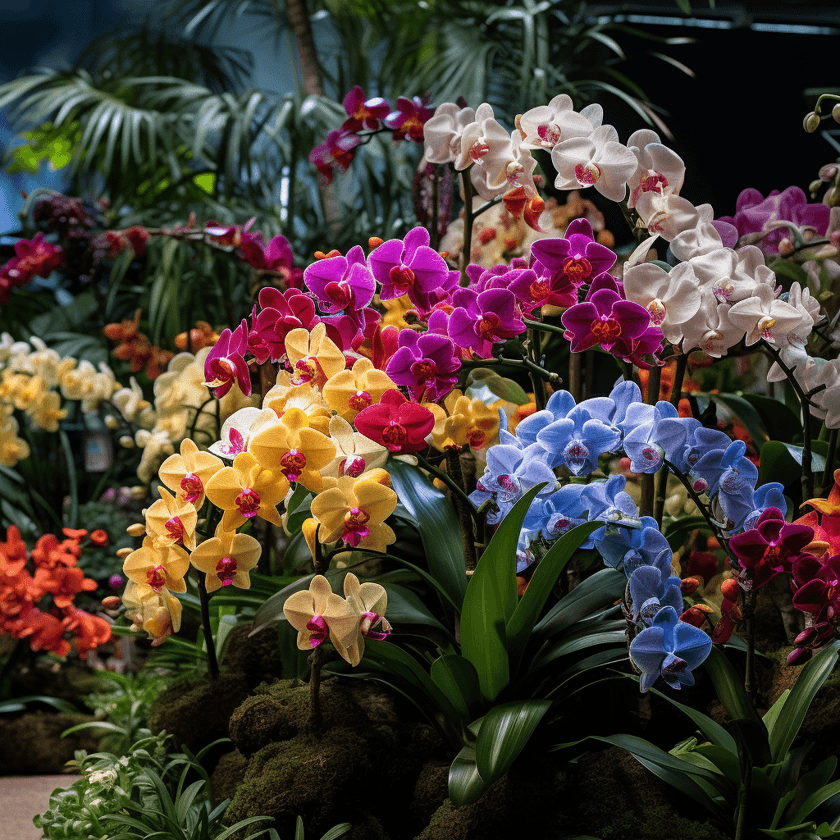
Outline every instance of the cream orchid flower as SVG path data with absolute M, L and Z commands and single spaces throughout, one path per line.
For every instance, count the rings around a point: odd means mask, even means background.
M 354 667 L 361 661 L 364 651 L 365 639 L 370 638 L 379 641 L 384 640 L 392 630 L 390 623 L 383 617 L 387 607 L 387 591 L 379 584 L 371 582 L 360 583 L 355 574 L 347 573 L 344 582 L 344 593 L 348 603 L 360 617 L 357 637 L 351 642 L 344 645 L 344 650 L 336 646 L 341 656 Z M 378 631 L 373 628 L 378 626 L 382 627 Z
M 465 128 L 475 120 L 475 111 L 471 108 L 460 108 L 456 103 L 442 103 L 436 110 L 434 116 L 424 124 L 424 158 L 428 163 L 441 164 L 453 162 L 459 158 L 461 152 L 462 136 Z
M 330 419 L 329 435 L 336 447 L 335 458 L 321 470 L 322 476 L 336 478 L 346 475 L 356 478 L 366 472 L 383 466 L 387 460 L 389 453 L 386 447 L 353 430 L 349 422 L 337 415 Z
M 176 497 L 179 502 L 189 503 L 199 510 L 204 500 L 204 489 L 209 478 L 225 466 L 222 461 L 210 453 L 201 451 L 191 439 L 188 438 L 182 441 L 179 454 L 172 454 L 161 466 L 159 472 L 160 479 L 164 485 L 177 494 Z
M 248 450 L 250 441 L 254 434 L 266 427 L 279 422 L 278 414 L 270 408 L 259 408 L 251 406 L 237 410 L 223 423 L 219 440 L 208 446 L 211 453 L 227 460 L 232 460 L 239 454 Z
M 340 653 L 357 638 L 361 619 L 360 613 L 344 599 L 333 593 L 329 583 L 323 575 L 316 575 L 310 583 L 309 589 L 294 593 L 284 603 L 284 614 L 290 625 L 298 631 L 297 645 L 300 650 L 311 650 L 329 639 Z

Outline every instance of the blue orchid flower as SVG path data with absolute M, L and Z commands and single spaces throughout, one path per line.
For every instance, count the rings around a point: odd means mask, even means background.
M 679 416 L 677 409 L 668 402 L 660 401 L 654 406 L 644 406 L 648 411 L 641 413 L 635 404 L 630 407 L 623 425 L 637 421 L 635 427 L 624 435 L 624 449 L 631 462 L 630 469 L 637 473 L 653 473 L 661 469 L 666 459 L 673 463 L 675 456 L 681 457 L 688 434 L 685 424 Z
M 707 485 L 706 490 L 710 497 L 716 496 L 714 502 L 728 521 L 725 525 L 727 530 L 738 528 L 752 511 L 755 486 L 758 478 L 758 469 L 750 460 L 745 457 L 746 445 L 742 440 L 731 441 L 725 450 L 709 452 L 698 461 L 692 472 L 696 487 L 698 482 L 703 482 Z
M 628 579 L 640 566 L 654 566 L 667 575 L 670 571 L 672 553 L 669 543 L 659 529 L 654 518 L 646 516 L 641 518 L 641 528 L 619 528 L 605 535 L 595 546 L 607 565 L 617 568 L 622 568 Z
M 581 547 L 592 548 L 607 535 L 607 526 L 622 526 L 630 528 L 642 528 L 637 505 L 625 490 L 625 478 L 621 475 L 614 475 L 603 481 L 595 481 L 585 486 L 582 495 L 582 502 L 589 511 L 589 521 L 600 520 L 608 524 L 594 531 Z
M 661 609 L 668 606 L 681 613 L 683 609 L 683 601 L 680 587 L 681 583 L 680 578 L 670 575 L 670 567 L 667 572 L 653 566 L 642 566 L 635 569 L 629 581 L 629 587 L 632 604 L 632 616 L 634 621 L 642 620 L 646 625 L 650 625 Z
M 769 482 L 756 489 L 753 498 L 753 509 L 746 517 L 741 525 L 741 529 L 745 531 L 754 528 L 759 518 L 764 511 L 772 507 L 778 508 L 784 517 L 787 511 L 787 501 L 784 495 L 784 486 L 777 482 Z
M 671 688 L 678 689 L 683 685 L 692 686 L 695 681 L 693 670 L 705 660 L 711 650 L 712 642 L 710 637 L 700 629 L 680 620 L 673 606 L 664 606 L 655 616 L 651 626 L 641 631 L 630 644 L 630 658 L 641 672 L 640 688 L 642 692 L 648 691 L 658 677 L 662 676 Z
M 691 471 L 702 457 L 711 452 L 725 450 L 732 441 L 725 433 L 718 430 L 705 428 L 696 419 L 688 418 L 688 436 L 680 463 L 674 462 L 676 467 L 684 471 Z
M 536 443 L 539 432 L 552 423 L 565 418 L 575 407 L 575 400 L 569 392 L 561 390 L 553 393 L 547 402 L 545 409 L 536 412 L 520 421 L 516 428 L 516 436 L 526 446 Z
M 551 467 L 564 465 L 575 475 L 588 475 L 597 468 L 600 455 L 615 449 L 620 442 L 620 435 L 617 430 L 599 420 L 592 418 L 588 411 L 580 406 L 575 406 L 566 417 L 552 422 L 538 432 L 537 440 L 540 445 L 549 452 Z

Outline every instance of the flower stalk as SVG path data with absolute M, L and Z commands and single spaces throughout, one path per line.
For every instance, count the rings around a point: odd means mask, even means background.
M 464 498 L 463 477 L 460 460 L 460 450 L 454 447 L 448 447 L 445 452 L 446 458 L 447 471 L 453 482 L 461 488 L 462 493 L 453 493 L 452 497 L 458 518 L 462 536 L 466 570 L 469 575 L 476 567 L 476 553 L 472 518 L 469 513 L 470 501 Z
M 211 680 L 217 680 L 219 676 L 219 669 L 211 625 L 210 626 L 209 604 L 210 596 L 206 588 L 204 576 L 199 576 L 198 585 L 200 603 L 201 627 L 204 636 L 207 649 L 207 654 L 208 668 Z

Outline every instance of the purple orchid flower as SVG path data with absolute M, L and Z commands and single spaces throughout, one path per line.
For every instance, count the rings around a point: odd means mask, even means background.
M 368 263 L 375 278 L 381 285 L 380 300 L 392 300 L 407 293 L 413 304 L 426 308 L 429 303 L 428 296 L 437 289 L 448 284 L 449 278 L 449 269 L 443 258 L 429 246 L 429 232 L 424 227 L 416 227 L 407 233 L 404 240 L 392 239 L 381 244 L 369 254 Z
M 657 567 L 644 565 L 636 568 L 629 580 L 629 586 L 632 604 L 632 616 L 634 621 L 642 620 L 647 626 L 651 625 L 656 615 L 666 606 L 673 608 L 677 614 L 682 613 L 683 601 L 680 587 L 681 583 L 679 578 L 663 572 Z
M 236 381 L 244 396 L 250 396 L 252 390 L 249 368 L 243 358 L 248 348 L 248 333 L 247 322 L 243 319 L 240 325 L 232 332 L 228 329 L 224 330 L 205 360 L 205 383 L 215 397 L 220 398 L 227 394 Z
M 625 359 L 627 355 L 625 348 L 630 347 L 630 343 L 643 337 L 648 330 L 650 322 L 650 316 L 646 309 L 638 304 L 621 299 L 618 294 L 608 289 L 601 289 L 592 295 L 589 300 L 574 305 L 565 311 L 561 318 L 567 336 L 571 341 L 571 352 L 579 352 L 600 344 L 602 348 L 611 353 L 615 346 L 620 352 L 614 353 Z
M 461 366 L 461 362 L 455 355 L 455 346 L 449 338 L 439 335 L 426 333 L 421 335 L 410 329 L 404 329 L 399 333 L 398 348 L 388 363 L 386 372 L 396 384 L 407 388 L 414 400 L 438 401 L 453 389 L 457 381 L 457 372 Z
M 656 614 L 651 625 L 636 636 L 630 646 L 630 657 L 642 673 L 640 688 L 642 692 L 648 691 L 658 677 L 662 676 L 671 688 L 678 689 L 683 685 L 692 686 L 695 681 L 692 671 L 706 659 L 711 649 L 712 640 L 706 633 L 690 624 L 680 621 L 676 611 L 672 606 L 665 606 Z
M 615 264 L 616 256 L 614 252 L 595 241 L 591 225 L 586 219 L 576 219 L 568 225 L 565 238 L 545 239 L 534 241 L 531 251 L 534 262 L 533 266 L 538 272 L 543 271 L 553 279 L 558 275 L 568 277 L 577 288 L 608 271 Z
M 332 314 L 344 311 L 353 311 L 365 307 L 372 301 L 376 288 L 374 277 L 366 263 L 363 250 L 360 246 L 353 246 L 346 256 L 335 256 L 319 260 L 307 267 L 304 272 L 304 280 L 307 287 L 318 298 L 321 311 Z
M 520 335 L 526 328 L 517 311 L 515 295 L 511 291 L 501 288 L 489 289 L 478 294 L 472 289 L 456 289 L 452 299 L 454 308 L 449 318 L 449 337 L 459 346 L 471 348 L 475 353 L 483 358 L 490 358 L 493 344 Z

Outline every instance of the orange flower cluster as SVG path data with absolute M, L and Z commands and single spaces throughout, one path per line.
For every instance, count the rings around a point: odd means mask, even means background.
M 111 638 L 111 628 L 107 621 L 75 607 L 73 601 L 78 592 L 96 590 L 96 581 L 85 578 L 83 571 L 75 566 L 81 552 L 80 541 L 88 533 L 84 530 L 64 529 L 65 539 L 60 541 L 53 533 L 42 536 L 31 553 L 34 575 L 29 572 L 27 549 L 16 526 L 10 526 L 7 531 L 6 542 L 0 542 L 0 633 L 19 639 L 27 638 L 33 651 L 49 651 L 63 657 L 70 652 L 70 643 L 64 634 L 73 634 L 73 642 L 81 658 Z M 35 605 L 48 595 L 52 602 L 50 606 Z
M 116 348 L 112 351 L 112 355 L 121 360 L 130 362 L 130 368 L 133 374 L 145 369 L 148 378 L 154 380 L 159 376 L 175 354 L 171 351 L 162 349 L 151 344 L 146 336 L 139 331 L 139 323 L 141 312 L 138 308 L 132 320 L 108 324 L 103 328 L 103 332 L 108 339 L 119 342 Z

